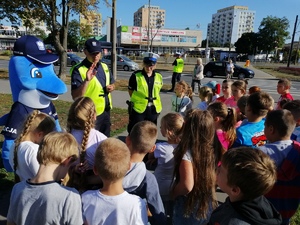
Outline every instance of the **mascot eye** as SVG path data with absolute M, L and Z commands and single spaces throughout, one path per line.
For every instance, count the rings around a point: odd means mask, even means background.
M 34 78 L 42 78 L 42 74 L 39 70 L 38 68 L 35 68 L 31 69 L 31 77 Z

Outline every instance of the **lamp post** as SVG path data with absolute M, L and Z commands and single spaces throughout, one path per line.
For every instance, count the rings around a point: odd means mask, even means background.
M 147 37 L 147 51 L 149 51 L 149 44 L 150 30 L 150 0 L 148 2 L 148 22 Z

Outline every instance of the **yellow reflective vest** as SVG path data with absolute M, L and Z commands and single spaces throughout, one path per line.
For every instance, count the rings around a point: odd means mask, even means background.
M 95 105 L 96 109 L 97 116 L 102 114 L 104 112 L 106 104 L 105 101 L 105 93 L 103 88 L 101 84 L 97 78 L 96 79 L 96 76 L 90 80 L 85 93 L 84 96 L 86 97 L 90 97 L 93 101 Z M 104 63 L 100 63 L 104 71 L 106 79 L 106 86 L 110 84 L 110 75 L 108 66 Z M 83 81 L 86 79 L 86 74 L 88 70 L 88 68 L 84 65 L 78 68 L 79 72 Z M 112 104 L 111 95 L 109 92 L 108 96 L 110 108 L 112 108 Z
M 133 107 L 135 111 L 139 113 L 143 113 L 145 111 L 148 104 L 148 97 L 149 99 L 148 92 L 148 85 L 144 76 L 142 72 L 138 72 L 134 75 L 136 76 L 137 86 L 137 90 L 134 90 L 131 96 L 130 100 L 134 103 Z M 154 79 L 154 83 L 152 93 L 153 104 L 156 108 L 156 112 L 159 113 L 162 111 L 162 106 L 161 99 L 159 94 L 163 84 L 162 75 L 158 73 L 155 73 Z
M 184 60 L 181 58 L 177 58 L 176 61 L 177 61 L 177 65 L 173 67 L 173 72 L 180 73 L 182 73 L 184 66 Z

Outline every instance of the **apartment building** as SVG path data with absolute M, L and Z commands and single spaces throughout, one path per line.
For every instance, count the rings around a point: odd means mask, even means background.
M 212 16 L 212 22 L 208 24 L 207 32 L 209 40 L 214 43 L 219 43 L 222 47 L 226 44 L 233 44 L 241 37 L 243 33 L 254 32 L 255 11 L 249 10 L 247 6 L 233 6 L 227 7 L 219 10 L 214 14 Z
M 90 26 L 91 26 L 92 30 L 92 35 L 95 36 L 101 36 L 102 34 L 102 17 L 101 13 L 95 11 L 91 11 L 86 17 L 80 13 L 79 20 L 80 25 L 86 24 Z
M 147 5 L 144 5 L 138 9 L 134 14 L 133 21 L 134 26 L 143 27 L 148 27 L 148 21 L 149 23 L 149 27 L 152 28 L 156 28 L 157 26 L 162 27 L 164 27 L 165 23 L 165 10 L 160 8 L 159 6 Z

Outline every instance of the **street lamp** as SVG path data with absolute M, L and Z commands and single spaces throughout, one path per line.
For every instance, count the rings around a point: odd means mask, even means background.
M 147 51 L 149 51 L 149 44 L 150 30 L 150 0 L 148 2 L 148 22 L 147 37 Z

